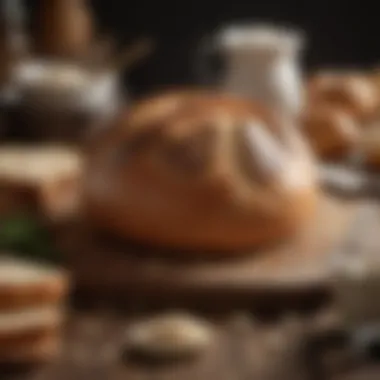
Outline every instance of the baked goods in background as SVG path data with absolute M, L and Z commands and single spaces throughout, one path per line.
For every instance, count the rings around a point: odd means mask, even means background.
M 7 255 L 0 255 L 0 364 L 31 364 L 52 359 L 58 355 L 61 343 L 61 335 L 65 317 L 65 304 L 69 289 L 69 278 L 64 271 L 40 264 L 20 259 Z
M 307 91 L 308 99 L 308 104 L 315 104 L 324 103 L 341 109 L 352 114 L 360 123 L 360 125 L 364 127 L 374 119 L 377 115 L 380 103 L 377 89 L 373 82 L 364 74 L 353 72 L 338 71 L 324 72 L 322 71 L 314 75 L 309 79 Z
M 138 103 L 128 112 L 121 114 L 107 132 L 102 135 L 89 156 L 84 175 L 84 213 L 90 224 L 121 237 L 163 247 L 222 251 L 252 248 L 291 236 L 313 217 L 318 196 L 316 185 L 316 172 L 312 156 L 295 126 L 253 102 L 226 95 L 194 91 L 174 92 L 153 96 Z
M 360 139 L 360 150 L 362 153 L 364 164 L 375 169 L 380 169 L 380 125 L 375 124 L 371 127 L 362 132 Z
M 11 214 L 19 210 L 32 210 L 45 218 L 55 220 L 67 217 L 76 210 L 79 194 L 82 163 L 80 153 L 74 149 L 62 146 L 17 146 L 0 146 L 0 215 Z
M 310 104 L 301 117 L 301 124 L 302 130 L 313 150 L 321 159 L 332 159 L 345 157 L 356 149 L 358 145 L 360 137 L 360 129 L 357 122 L 352 115 L 344 110 L 328 104 Z

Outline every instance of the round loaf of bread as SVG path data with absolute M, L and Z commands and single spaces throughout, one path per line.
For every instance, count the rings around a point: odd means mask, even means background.
M 161 94 L 142 101 L 120 117 L 110 129 L 94 145 L 88 160 L 85 178 L 85 213 L 91 222 L 124 238 L 128 238 L 163 247 L 220 251 L 250 248 L 290 236 L 313 216 L 317 198 L 315 166 L 311 154 L 294 125 L 252 102 L 220 94 L 192 91 Z
M 352 73 L 344 72 L 322 72 L 315 75 L 311 78 L 308 84 L 308 97 L 309 104 L 320 103 L 325 103 L 342 109 L 352 114 L 358 121 L 363 122 L 364 126 L 375 117 L 379 103 L 378 93 L 375 84 L 365 76 L 357 73 Z
M 354 150 L 358 145 L 360 137 L 360 132 L 356 122 L 352 115 L 341 109 L 325 104 L 311 104 L 305 111 L 301 119 L 303 131 L 314 151 L 319 157 L 328 159 L 341 158 Z

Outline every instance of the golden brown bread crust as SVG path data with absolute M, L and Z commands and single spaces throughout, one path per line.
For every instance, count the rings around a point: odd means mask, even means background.
M 139 240 L 151 244 L 175 248 L 214 250 L 230 250 L 250 248 L 289 236 L 313 215 L 317 195 L 313 160 L 307 147 L 294 126 L 268 112 L 252 102 L 220 94 L 195 92 L 174 92 L 149 98 L 137 104 L 117 120 L 113 128 L 103 135 L 100 142 L 90 155 L 85 180 L 85 214 L 97 226 L 116 233 L 120 236 Z
M 321 103 L 326 103 L 350 113 L 365 126 L 367 122 L 371 121 L 376 115 L 379 104 L 378 92 L 374 83 L 365 76 L 358 73 L 336 72 L 322 72 L 316 74 L 310 78 L 308 85 L 308 104 Z
M 360 137 L 360 132 L 356 122 L 350 114 L 343 110 L 327 104 L 311 104 L 305 111 L 301 117 L 301 125 L 303 131 L 314 151 L 320 158 L 339 158 L 343 157 L 355 149 L 358 145 Z
M 48 279 L 45 278 L 39 282 L 34 282 L 32 286 L 27 282 L 24 284 L 18 284 L 10 285 L 1 284 L 0 289 L 0 311 L 17 310 L 30 307 L 48 305 L 61 303 L 68 292 L 69 288 L 69 281 L 67 277 L 57 275 Z

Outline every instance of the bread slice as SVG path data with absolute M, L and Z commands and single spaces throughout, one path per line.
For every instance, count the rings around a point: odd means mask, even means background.
M 79 193 L 82 164 L 81 156 L 78 151 L 70 147 L 49 145 L 35 146 L 6 146 L 0 147 L 0 215 L 13 212 L 14 210 L 28 208 L 50 218 L 58 218 L 74 212 L 79 198 Z
M 12 328 L 8 331 L 2 330 L 0 334 L 0 347 L 18 347 L 21 345 L 44 338 L 50 337 L 61 333 L 63 327 L 62 318 L 62 313 L 59 319 L 58 317 L 56 320 L 52 319 L 48 321 L 42 318 L 40 323 L 36 323 L 33 327 L 31 324 L 25 324 L 24 328 Z M 45 322 L 45 325 L 42 323 Z
M 63 319 L 63 312 L 61 308 L 54 306 L 53 307 L 49 306 L 49 307 L 38 308 L 12 312 L 0 312 L 0 344 L 2 339 L 9 339 L 13 336 L 18 336 L 21 334 L 28 334 L 37 329 L 51 328 L 62 325 Z
M 34 263 L 9 256 L 0 255 L 0 332 L 1 330 L 1 322 L 5 317 L 4 311 L 13 311 L 27 308 L 40 307 L 44 305 L 58 304 L 62 303 L 69 290 L 69 278 L 66 272 L 62 270 L 49 267 L 38 263 Z
M 0 365 L 21 364 L 36 364 L 50 361 L 57 357 L 60 354 L 62 341 L 60 335 L 56 334 L 53 334 L 49 336 L 44 336 L 12 347 L 2 346 L 0 344 Z

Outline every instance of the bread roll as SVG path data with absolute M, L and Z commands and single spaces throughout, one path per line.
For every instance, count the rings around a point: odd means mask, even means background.
M 369 166 L 380 169 L 380 125 L 375 125 L 370 128 L 366 130 L 361 134 L 360 143 L 360 148 L 364 158 L 364 163 Z
M 308 84 L 308 100 L 309 104 L 320 103 L 326 103 L 329 105 L 335 106 L 351 113 L 364 126 L 375 118 L 379 104 L 379 99 L 376 87 L 373 82 L 363 75 L 357 73 L 339 72 L 322 72 L 312 77 Z
M 340 158 L 346 155 L 355 149 L 359 143 L 360 133 L 358 126 L 353 117 L 348 113 L 342 109 L 336 108 L 330 105 L 324 104 L 311 104 L 309 108 L 305 110 L 301 120 L 303 131 L 314 151 L 320 158 Z
M 85 172 L 85 213 L 94 225 L 117 234 L 121 237 L 136 239 L 145 243 L 172 248 L 197 249 L 214 251 L 250 248 L 290 236 L 313 216 L 317 197 L 315 167 L 309 151 L 294 125 L 251 102 L 225 95 L 194 91 L 162 94 L 152 97 L 135 105 L 130 111 L 122 115 L 101 139 L 89 158 Z
M 16 259 L 6 256 L 0 256 L 0 322 L 4 312 L 8 310 L 13 310 L 11 311 L 30 309 L 30 307 L 39 307 L 44 305 L 59 304 L 64 300 L 69 288 L 69 282 L 65 273 L 39 264 L 33 264 L 23 260 Z

